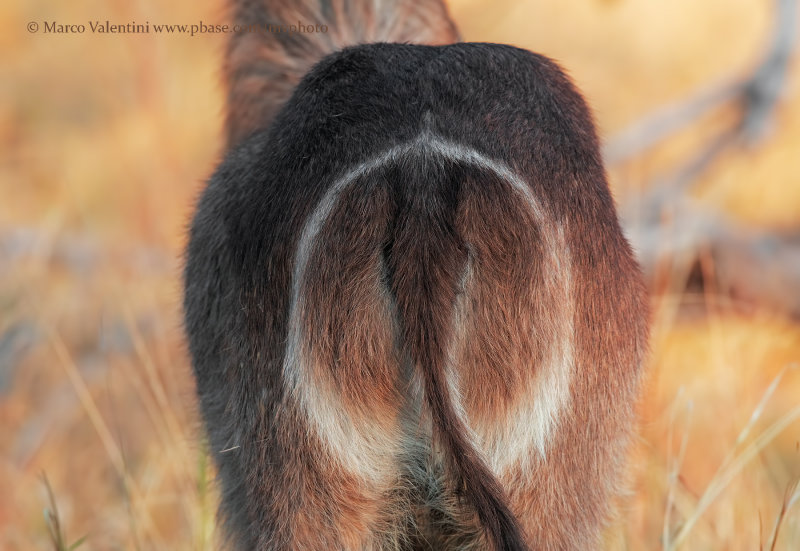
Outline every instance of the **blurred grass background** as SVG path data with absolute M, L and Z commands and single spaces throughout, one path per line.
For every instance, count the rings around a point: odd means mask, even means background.
M 223 101 L 220 74 L 224 36 L 160 34 L 98 35 L 88 31 L 88 21 L 171 23 L 227 22 L 220 2 L 79 1 L 70 3 L 16 2 L 0 4 L 0 282 L 0 550 L 53 549 L 43 509 L 53 510 L 40 476 L 44 472 L 51 483 L 67 544 L 88 536 L 78 549 L 214 549 L 214 478 L 200 442 L 190 369 L 180 326 L 180 256 L 193 201 L 221 154 Z M 608 549 L 662 549 L 687 525 L 683 549 L 765 550 L 791 484 L 800 474 L 800 372 L 800 325 L 776 313 L 756 310 L 745 317 L 706 290 L 704 315 L 685 315 L 675 294 L 654 298 L 654 326 L 647 387 L 641 401 L 641 430 L 631 454 L 630 495 L 608 533 Z M 609 137 L 652 110 L 726 76 L 744 73 L 757 62 L 769 38 L 772 3 L 762 0 L 599 0 L 582 2 L 454 0 L 448 4 L 465 40 L 511 43 L 546 54 L 566 67 L 593 106 L 602 135 Z M 691 193 L 740 219 L 774 230 L 800 226 L 800 109 L 797 59 L 769 138 L 754 150 L 730 152 L 711 167 Z M 653 153 L 610 171 L 617 198 L 633 198 L 640 184 L 691 149 L 703 135 L 701 128 L 680 134 Z M 775 549 L 800 549 L 800 505 L 786 511 Z M 28 32 L 28 21 L 86 24 L 85 34 L 60 35 Z

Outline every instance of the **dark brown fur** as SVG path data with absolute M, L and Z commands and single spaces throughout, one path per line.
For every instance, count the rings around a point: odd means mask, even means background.
M 401 2 L 378 13 L 371 2 L 243 2 L 236 8 L 238 22 L 310 19 L 328 24 L 330 35 L 236 35 L 228 49 L 229 141 L 235 145 L 202 194 L 192 226 L 185 275 L 186 324 L 202 409 L 222 487 L 221 513 L 230 542 L 238 549 L 454 550 L 595 549 L 620 477 L 647 336 L 647 307 L 639 270 L 620 229 L 608 189 L 591 118 L 579 94 L 555 64 L 540 56 L 502 45 L 466 44 L 438 47 L 383 44 L 356 47 L 328 56 L 301 78 L 318 58 L 347 44 L 374 39 L 445 43 L 457 36 L 442 4 Z
M 312 66 L 326 55 L 348 46 L 380 42 L 412 43 L 438 45 L 458 41 L 458 34 L 441 0 L 394 0 L 389 4 L 374 0 L 238 0 L 233 3 L 234 23 L 246 27 L 256 25 L 261 29 L 301 23 L 315 28 L 315 32 L 245 32 L 234 34 L 228 45 L 225 67 L 227 86 L 227 134 L 229 146 L 235 145 L 254 132 L 266 128 Z M 391 8 L 381 10 L 382 4 Z

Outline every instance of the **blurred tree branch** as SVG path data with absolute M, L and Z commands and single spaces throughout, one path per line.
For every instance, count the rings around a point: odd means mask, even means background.
M 706 112 L 730 102 L 741 103 L 739 122 L 729 131 L 741 135 L 750 145 L 762 138 L 785 83 L 789 62 L 793 53 L 796 40 L 797 0 L 775 0 L 776 6 L 775 28 L 772 41 L 762 60 L 749 75 L 743 78 L 730 78 L 704 89 L 687 99 L 661 108 L 652 114 L 633 124 L 608 141 L 604 149 L 605 160 L 611 164 L 619 163 L 641 154 L 650 148 L 694 121 Z
M 620 206 L 629 236 L 654 286 L 658 286 L 656 274 L 667 266 L 684 266 L 686 275 L 705 258 L 712 262 L 716 287 L 719 291 L 739 300 L 781 310 L 800 319 L 800 229 L 780 234 L 744 225 L 711 209 L 699 207 L 688 199 L 687 192 L 700 175 L 724 152 L 733 148 L 753 147 L 763 141 L 784 88 L 797 36 L 797 0 L 775 0 L 775 18 L 773 38 L 760 63 L 745 78 L 731 78 L 706 88 L 688 99 L 662 108 L 626 129 L 607 143 L 604 152 L 608 164 L 618 164 L 639 156 L 712 110 L 727 106 L 735 107 L 736 116 L 731 124 L 712 138 L 693 155 L 667 174 L 658 177 L 648 185 L 643 195 Z

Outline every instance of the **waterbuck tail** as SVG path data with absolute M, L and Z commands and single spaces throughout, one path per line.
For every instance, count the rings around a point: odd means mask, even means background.
M 470 269 L 469 246 L 463 234 L 463 220 L 467 215 L 465 203 L 475 200 L 475 186 L 466 184 L 465 169 L 456 163 L 448 170 L 440 163 L 429 159 L 401 180 L 406 193 L 399 209 L 392 241 L 387 254 L 388 269 L 405 351 L 420 374 L 424 391 L 424 401 L 431 415 L 434 441 L 442 451 L 457 495 L 476 513 L 490 548 L 496 551 L 522 551 L 528 549 L 517 521 L 507 504 L 506 492 L 476 447 L 453 393 L 453 385 L 447 378 L 458 371 L 458 366 L 451 365 L 454 357 L 454 343 L 458 342 L 460 329 L 456 313 L 465 278 Z M 486 179 L 483 185 L 498 187 L 502 185 Z M 443 185 L 431 186 L 431 178 L 440 180 Z

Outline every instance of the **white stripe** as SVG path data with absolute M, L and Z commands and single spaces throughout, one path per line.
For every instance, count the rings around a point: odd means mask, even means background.
M 329 188 L 306 223 L 298 244 L 293 275 L 288 337 L 283 366 L 283 373 L 289 389 L 310 421 L 316 434 L 349 471 L 371 480 L 382 479 L 386 474 L 380 467 L 390 468 L 392 458 L 402 453 L 404 434 L 387 434 L 386 428 L 371 422 L 353 423 L 332 389 L 324 388 L 311 376 L 310 361 L 300 317 L 303 303 L 302 288 L 310 256 L 318 235 L 344 190 L 359 178 L 391 162 L 397 161 L 410 154 L 437 154 L 444 158 L 489 170 L 508 183 L 521 195 L 541 228 L 551 278 L 549 286 L 564 306 L 564 315 L 559 317 L 562 326 L 554 329 L 559 337 L 553 345 L 548 365 L 541 366 L 528 389 L 518 397 L 517 404 L 503 427 L 471 427 L 459 398 L 457 369 L 449 365 L 448 384 L 455 410 L 470 429 L 471 437 L 495 473 L 501 474 L 513 466 L 531 459 L 531 450 L 536 450 L 543 459 L 559 418 L 570 400 L 569 388 L 574 362 L 573 290 L 571 286 L 571 260 L 562 228 L 549 218 L 527 184 L 504 163 L 487 157 L 475 149 L 451 142 L 426 130 L 413 141 L 393 147 L 349 171 Z

